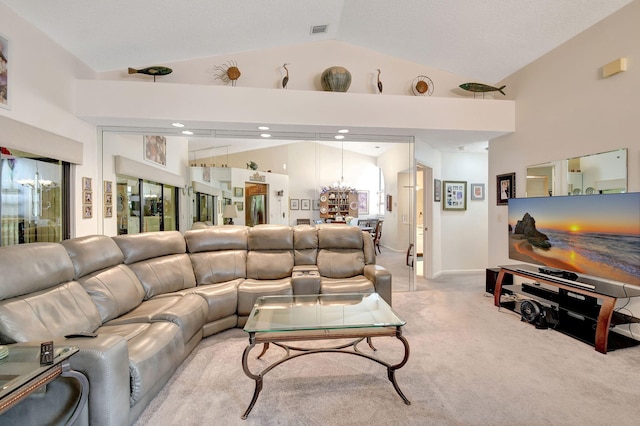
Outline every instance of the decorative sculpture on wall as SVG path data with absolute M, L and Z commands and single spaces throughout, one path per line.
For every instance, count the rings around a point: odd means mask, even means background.
M 332 66 L 323 71 L 321 78 L 321 83 L 323 90 L 337 92 L 346 92 L 350 86 L 351 82 L 351 73 L 346 68 L 338 66 Z
M 256 170 L 258 169 L 258 164 L 253 161 L 248 162 L 250 163 L 246 163 L 247 169 Z
M 287 65 L 291 65 L 289 63 L 286 63 L 281 66 L 285 69 L 286 73 L 285 77 L 282 80 L 282 88 L 285 89 L 286 89 L 289 79 L 289 71 L 287 67 Z
M 380 79 L 381 70 L 379 69 L 377 69 L 378 74 L 377 77 L 377 87 L 380 94 L 382 94 L 383 90 L 383 85 Z
M 153 66 L 149 67 L 140 69 L 128 68 L 128 74 L 134 74 L 138 73 L 153 76 L 154 82 L 156 81 L 156 76 L 162 75 L 166 75 L 172 73 L 172 69 L 167 67 L 161 66 Z
M 489 92 L 497 91 L 506 96 L 503 90 L 506 86 L 505 84 L 499 88 L 480 83 L 462 83 L 459 87 L 467 91 L 473 92 L 475 98 L 475 93 L 479 92 L 482 93 L 484 98 L 484 93 Z
M 241 75 L 241 73 L 237 65 L 236 61 L 231 60 L 220 66 L 214 66 L 214 72 L 216 71 L 220 73 L 214 78 L 221 80 L 227 85 L 230 81 L 233 87 L 235 86 L 237 81 Z
M 428 76 L 420 75 L 413 80 L 412 85 L 412 91 L 415 96 L 423 96 L 427 95 L 430 96 L 433 94 L 434 86 L 433 82 Z

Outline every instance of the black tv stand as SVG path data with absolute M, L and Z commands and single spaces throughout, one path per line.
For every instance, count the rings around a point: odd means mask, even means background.
M 640 287 L 627 285 L 620 283 L 587 276 L 576 276 L 576 279 L 568 279 L 556 273 L 546 273 L 540 268 L 525 264 L 500 266 L 494 290 L 494 303 L 497 308 L 501 306 L 500 296 L 503 292 L 503 281 L 506 276 L 518 276 L 531 279 L 538 283 L 545 284 L 558 288 L 558 293 L 548 290 L 532 291 L 533 286 L 522 285 L 517 289 L 511 285 L 504 289 L 508 292 L 520 292 L 524 294 L 537 296 L 558 305 L 559 314 L 564 317 L 565 333 L 595 346 L 596 351 L 606 354 L 608 347 L 610 334 L 629 341 L 627 346 L 639 344 L 635 340 L 610 332 L 610 328 L 614 325 L 640 322 L 639 319 L 613 312 L 618 298 L 640 297 Z M 581 322 L 583 327 L 575 327 L 571 330 L 566 329 L 573 323 Z M 560 331 L 562 331 L 563 317 L 560 318 Z M 597 300 L 602 300 L 600 305 Z

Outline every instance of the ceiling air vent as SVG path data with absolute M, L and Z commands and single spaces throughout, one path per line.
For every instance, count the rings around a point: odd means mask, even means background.
M 311 27 L 311 33 L 312 35 L 326 33 L 328 29 L 328 25 L 316 25 Z

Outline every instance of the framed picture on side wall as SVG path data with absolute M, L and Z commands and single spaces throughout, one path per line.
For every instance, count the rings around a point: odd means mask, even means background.
M 11 88 L 9 82 L 10 48 L 10 43 L 9 39 L 0 34 L 0 107 L 7 109 L 10 109 L 10 102 Z
M 434 179 L 434 202 L 441 202 L 441 193 L 442 185 L 441 180 L 437 179 Z
M 289 205 L 290 210 L 299 210 L 299 199 L 290 199 L 290 207 Z
M 311 208 L 311 200 L 309 199 L 301 199 L 301 210 L 310 210 Z
M 471 200 L 484 200 L 485 198 L 484 192 L 485 186 L 484 184 L 477 183 L 473 183 L 469 186 L 471 186 Z
M 461 181 L 444 181 L 443 184 L 444 201 L 443 206 L 443 210 L 454 210 L 461 211 L 466 210 L 466 202 L 467 182 Z
M 496 192 L 497 190 L 497 205 L 508 205 L 508 200 L 511 198 L 515 198 L 516 191 L 515 188 L 515 173 L 507 173 L 509 174 L 497 175 Z
M 357 192 L 358 196 L 358 214 L 361 215 L 365 214 L 363 215 L 369 214 L 369 191 L 364 190 L 366 191 L 359 191 Z
M 164 166 L 166 166 L 166 148 L 167 142 L 166 137 L 157 135 L 144 135 L 144 156 L 145 160 Z

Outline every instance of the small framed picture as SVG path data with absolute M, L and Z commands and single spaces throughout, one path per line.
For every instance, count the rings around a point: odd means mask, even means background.
M 241 187 L 234 187 L 234 197 L 243 197 L 243 188 Z
M 234 204 L 237 208 L 238 211 L 243 211 L 244 209 L 244 202 L 234 202 Z
M 92 178 L 88 177 L 84 177 L 83 176 L 82 181 L 83 190 L 88 191 L 92 190 Z
M 104 214 L 105 218 L 109 218 L 113 216 L 113 206 L 111 205 L 105 205 L 104 208 Z
M 444 181 L 443 184 L 444 201 L 443 206 L 443 210 L 449 210 L 462 211 L 466 210 L 466 200 L 467 182 L 461 181 Z
M 83 203 L 86 204 L 91 204 L 93 201 L 92 191 L 88 190 L 84 190 L 86 191 L 83 191 Z
M 388 194 L 386 196 L 386 209 L 388 212 L 392 212 L 392 195 Z
M 472 183 L 471 185 L 470 183 L 471 189 L 471 200 L 484 200 L 485 198 L 485 186 L 484 184 L 476 183 Z
M 515 198 L 516 191 L 515 188 L 515 173 L 507 173 L 509 174 L 497 175 L 496 189 L 497 193 L 497 205 L 508 205 L 508 200 L 511 198 Z
M 144 135 L 144 156 L 145 160 L 164 166 L 166 166 L 166 156 L 167 142 L 166 137 L 157 135 Z
M 434 202 L 441 202 L 441 193 L 442 185 L 441 180 L 437 179 L 434 179 Z
M 290 207 L 289 205 L 290 210 L 299 210 L 299 199 L 290 199 Z
M 105 180 L 104 183 L 104 193 L 107 194 L 112 193 L 112 181 L 109 181 Z
M 10 95 L 13 90 L 10 86 L 9 79 L 11 61 L 10 56 L 10 43 L 9 39 L 0 34 L 0 108 L 10 109 Z
M 311 208 L 311 200 L 309 199 L 301 199 L 301 210 L 310 210 Z
M 203 176 L 203 181 L 208 182 L 212 181 L 211 180 L 211 169 L 208 167 L 204 167 L 202 168 Z
M 104 204 L 106 205 L 110 205 L 112 204 L 112 200 L 113 194 L 111 193 L 105 193 L 104 196 Z
M 358 200 L 358 214 L 365 214 L 363 215 L 369 214 L 369 191 L 363 190 L 365 191 L 359 191 L 357 192 Z
M 320 210 L 320 200 L 318 199 L 314 199 L 313 202 L 313 210 Z
M 93 206 L 89 204 L 90 205 L 83 205 L 83 213 L 82 215 L 83 219 L 88 219 L 92 218 L 93 214 Z

